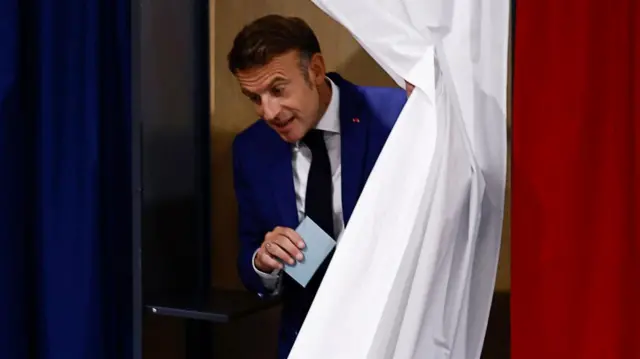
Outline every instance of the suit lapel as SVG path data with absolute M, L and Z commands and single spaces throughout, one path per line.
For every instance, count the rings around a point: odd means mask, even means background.
M 292 228 L 296 228 L 298 224 L 298 216 L 296 206 L 296 201 L 294 184 L 293 180 L 292 153 L 290 145 L 276 136 L 271 154 L 270 161 L 266 161 L 267 168 L 265 172 L 270 174 L 271 187 L 274 198 L 274 205 L 278 213 L 278 225 Z
M 369 121 L 368 117 L 363 109 L 363 101 L 362 96 L 354 85 L 344 80 L 336 74 L 329 74 L 330 78 L 340 87 L 340 99 L 341 149 L 342 187 L 342 193 L 343 215 L 345 223 L 348 222 L 355 206 L 364 184 L 364 167 L 367 143 L 367 137 Z

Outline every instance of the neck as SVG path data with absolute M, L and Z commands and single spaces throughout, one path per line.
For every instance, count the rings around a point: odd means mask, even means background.
M 318 115 L 315 126 L 319 122 L 326 112 L 331 100 L 332 96 L 332 87 L 328 80 L 323 81 L 318 87 L 319 99 L 320 103 Z

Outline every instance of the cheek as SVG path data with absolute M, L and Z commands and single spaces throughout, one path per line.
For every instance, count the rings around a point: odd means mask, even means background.
M 318 115 L 319 105 L 318 99 L 315 93 L 311 92 L 304 98 L 301 107 L 301 112 L 303 112 L 307 121 L 313 122 Z
M 314 123 L 318 113 L 318 94 L 311 90 L 307 90 L 305 91 L 301 91 L 298 96 L 294 96 L 286 101 L 282 103 L 284 109 L 297 117 L 299 122 L 303 124 Z

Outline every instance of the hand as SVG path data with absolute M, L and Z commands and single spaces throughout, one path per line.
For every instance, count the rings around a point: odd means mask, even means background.
M 406 88 L 407 97 L 409 97 L 413 91 L 415 87 L 414 85 L 406 81 L 405 80 Z
M 283 269 L 283 262 L 291 265 L 295 264 L 295 260 L 301 261 L 304 257 L 301 251 L 305 246 L 304 242 L 300 236 L 291 228 L 277 227 L 272 231 L 267 233 L 263 242 L 256 255 L 254 260 L 256 268 L 265 273 L 269 273 L 276 269 Z

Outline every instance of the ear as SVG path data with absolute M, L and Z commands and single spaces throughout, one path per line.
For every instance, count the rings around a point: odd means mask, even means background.
M 310 80 L 317 86 L 322 84 L 325 80 L 326 76 L 326 68 L 323 56 L 319 53 L 315 53 L 312 57 L 309 64 L 309 70 L 308 68 Z

